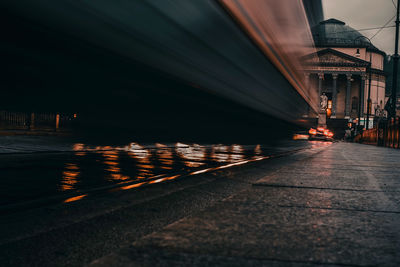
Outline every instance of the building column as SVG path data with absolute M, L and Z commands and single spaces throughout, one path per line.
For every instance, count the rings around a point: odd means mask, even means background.
M 345 107 L 345 119 L 349 119 L 350 118 L 350 114 L 351 92 L 351 80 L 352 74 L 346 74 L 347 80 L 346 94 Z
M 364 98 L 365 88 L 366 74 L 362 74 L 361 77 L 360 95 L 360 117 L 363 117 L 364 115 Z
M 336 118 L 336 111 L 337 93 L 337 80 L 338 74 L 334 73 L 332 75 L 333 80 L 332 93 L 332 118 Z
M 318 87 L 318 102 L 319 100 L 320 95 L 321 97 L 322 91 L 322 81 L 324 77 L 324 73 L 318 73 L 319 80 Z
M 305 72 L 304 74 L 304 78 L 306 89 L 306 91 L 309 95 L 310 91 L 310 73 Z M 304 117 L 308 117 L 310 113 L 310 105 L 307 105 L 307 114 L 304 115 Z
M 321 127 L 326 127 L 326 111 L 321 109 L 321 104 L 322 86 L 322 81 L 324 78 L 324 74 L 325 73 L 322 72 L 318 73 L 319 80 L 318 87 L 318 104 L 319 102 L 318 109 L 319 109 L 318 114 L 318 126 Z

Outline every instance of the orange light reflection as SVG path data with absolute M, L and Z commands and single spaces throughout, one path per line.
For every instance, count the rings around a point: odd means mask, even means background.
M 81 195 L 69 198 L 63 201 L 63 203 L 67 203 L 77 201 L 82 199 L 88 195 L 86 194 L 82 195 Z
M 120 188 L 123 190 L 126 190 L 139 187 L 145 184 L 147 184 L 147 182 L 141 182 L 143 183 L 139 183 L 126 186 Z
M 209 169 L 198 170 L 200 171 L 191 172 L 190 175 L 194 175 L 204 173 L 212 170 L 215 168 L 207 168 Z
M 156 145 L 157 148 L 156 153 L 161 164 L 162 164 L 161 168 L 164 169 L 172 169 L 173 161 L 173 153 L 172 148 L 168 147 L 165 145 L 158 143 Z
M 243 151 L 243 147 L 241 145 L 237 145 L 235 144 L 231 146 L 230 153 L 230 162 L 236 162 L 244 159 Z
M 175 150 L 177 155 L 181 157 L 184 161 L 183 162 L 187 167 L 191 167 L 194 168 L 199 167 L 205 164 L 204 159 L 205 161 L 206 153 L 206 148 L 203 146 L 197 144 L 189 145 L 177 142 L 175 146 Z
M 66 164 L 65 169 L 62 176 L 62 179 L 61 184 L 62 182 L 61 189 L 62 191 L 66 191 L 68 190 L 75 189 L 74 185 L 77 183 L 77 177 L 80 175 L 79 168 L 76 164 Z
M 122 181 L 130 179 L 130 177 L 122 174 L 121 170 L 118 166 L 119 154 L 118 156 L 119 151 L 115 150 L 109 150 L 113 148 L 110 147 L 104 147 L 103 146 L 104 150 L 98 150 L 98 153 L 100 153 L 103 155 L 104 159 L 103 163 L 106 165 L 106 171 L 110 172 L 109 178 L 110 176 L 111 180 L 118 181 Z
M 216 145 L 212 147 L 212 151 L 210 156 L 214 161 L 223 163 L 224 162 L 228 162 L 229 158 L 229 148 L 228 146 L 220 145 Z
M 152 165 L 150 160 L 151 156 L 151 155 L 150 151 L 146 149 L 142 146 L 134 142 L 129 145 L 129 149 L 128 154 L 129 156 L 137 161 L 138 174 L 136 178 L 137 179 L 142 179 L 153 176 L 152 169 L 154 169 L 154 165 Z

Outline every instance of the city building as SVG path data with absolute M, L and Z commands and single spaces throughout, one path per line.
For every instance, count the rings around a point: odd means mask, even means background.
M 310 88 L 317 88 L 321 103 L 326 97 L 327 109 L 321 109 L 319 117 L 321 117 L 326 113 L 328 118 L 325 124 L 330 124 L 336 127 L 345 127 L 350 122 L 358 123 L 358 119 L 360 116 L 360 125 L 366 126 L 366 121 L 368 105 L 369 75 L 371 72 L 370 103 L 370 120 L 369 129 L 373 126 L 374 117 L 384 116 L 385 96 L 385 72 L 383 71 L 384 61 L 386 54 L 373 45 L 366 37 L 356 30 L 348 26 L 343 22 L 336 19 L 328 19 L 312 27 L 312 32 L 317 52 L 313 54 L 305 56 L 304 61 L 307 82 Z M 319 118 L 319 124 L 324 124 L 324 121 Z M 314 59 L 316 55 L 320 59 L 316 61 Z

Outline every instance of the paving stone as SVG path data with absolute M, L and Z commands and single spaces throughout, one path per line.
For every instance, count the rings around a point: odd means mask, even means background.
M 205 266 L 209 265 L 228 266 L 305 266 L 309 265 L 330 266 L 400 266 L 400 165 L 400 150 L 396 150 L 364 145 L 344 143 L 336 143 L 319 153 L 298 159 L 283 167 L 270 170 L 266 176 L 253 183 L 252 187 L 227 198 L 215 205 L 194 216 L 185 218 L 167 226 L 163 230 L 151 234 L 135 242 L 129 247 L 93 262 L 93 266 L 117 266 L 186 265 Z
M 388 197 L 392 200 L 381 201 L 382 194 L 376 192 L 360 191 L 335 190 L 300 188 L 266 187 L 258 186 L 253 188 L 251 192 L 245 191 L 231 198 L 226 199 L 226 201 L 250 203 L 256 204 L 261 203 L 265 205 L 275 205 L 283 207 L 299 207 L 310 208 L 333 209 L 345 210 L 364 211 L 396 213 L 400 213 L 400 194 L 395 192 L 385 193 L 383 197 Z

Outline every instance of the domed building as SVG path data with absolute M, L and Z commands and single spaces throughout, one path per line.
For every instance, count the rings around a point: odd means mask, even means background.
M 371 72 L 370 105 L 370 121 L 369 128 L 372 128 L 374 116 L 382 116 L 382 111 L 385 105 L 385 74 L 383 71 L 385 53 L 377 48 L 365 37 L 359 32 L 348 26 L 344 22 L 335 19 L 331 19 L 320 22 L 312 28 L 312 32 L 317 52 L 312 55 L 305 56 L 305 64 L 306 72 L 310 88 L 317 88 L 321 102 L 327 103 L 327 110 L 322 106 L 319 117 L 319 124 L 346 125 L 349 120 L 358 124 L 358 119 L 360 116 L 360 125 L 366 126 L 366 122 L 368 102 L 369 73 Z M 328 118 L 327 123 L 322 117 L 326 113 Z M 319 60 L 311 60 L 317 56 Z

